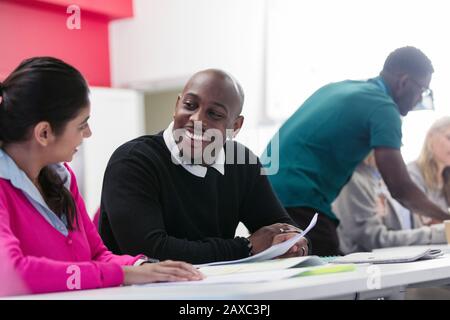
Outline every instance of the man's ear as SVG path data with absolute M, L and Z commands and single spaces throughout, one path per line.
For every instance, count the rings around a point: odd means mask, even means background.
M 398 84 L 397 83 L 398 89 L 401 93 L 402 92 L 404 91 L 407 85 L 407 83 L 409 80 L 409 75 L 407 74 L 403 74 L 403 75 L 399 77 Z
M 48 146 L 50 142 L 54 139 L 54 136 L 50 123 L 45 121 L 42 121 L 35 125 L 33 132 L 33 136 L 37 143 L 42 146 Z
M 234 121 L 233 128 L 233 139 L 237 135 L 242 127 L 244 121 L 244 117 L 241 115 L 242 116 L 238 116 L 236 120 Z

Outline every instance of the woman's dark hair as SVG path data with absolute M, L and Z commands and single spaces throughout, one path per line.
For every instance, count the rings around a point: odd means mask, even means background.
M 27 140 L 30 136 L 35 125 L 42 121 L 47 121 L 56 135 L 62 134 L 67 123 L 78 115 L 81 110 L 89 104 L 89 90 L 86 81 L 77 69 L 58 59 L 50 57 L 35 57 L 23 61 L 0 85 L 0 140 L 3 146 Z M 49 167 L 45 167 L 41 171 L 38 178 L 46 203 L 59 217 L 66 216 L 69 230 L 73 230 L 77 224 L 77 210 L 71 194 L 64 186 L 64 182 L 57 173 Z

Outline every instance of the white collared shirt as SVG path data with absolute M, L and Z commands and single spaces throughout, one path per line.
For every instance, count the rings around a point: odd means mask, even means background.
M 23 170 L 20 169 L 14 161 L 4 150 L 0 148 L 0 178 L 7 180 L 9 180 L 14 187 L 22 191 L 23 193 L 30 202 L 43 217 L 50 224 L 58 231 L 66 237 L 68 234 L 67 221 L 62 220 L 49 208 L 38 189 L 36 187 L 28 177 Z M 50 165 L 61 178 L 65 182 L 63 186 L 70 190 L 71 177 L 69 172 L 63 164 L 56 164 Z
M 213 168 L 223 175 L 225 174 L 225 153 L 223 147 L 221 149 L 213 164 L 208 167 L 196 164 L 191 164 L 186 162 L 180 155 L 180 151 L 177 145 L 173 136 L 173 127 L 174 123 L 172 121 L 168 127 L 163 133 L 163 137 L 166 145 L 171 154 L 172 161 L 176 164 L 180 165 L 186 170 L 190 173 L 198 177 L 205 178 L 208 168 Z

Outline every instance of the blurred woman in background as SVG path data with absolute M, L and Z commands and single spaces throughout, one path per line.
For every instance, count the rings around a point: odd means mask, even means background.
M 408 170 L 412 179 L 424 192 L 428 197 L 432 201 L 444 210 L 448 211 L 450 204 L 450 117 L 446 116 L 437 120 L 430 128 L 427 133 L 421 153 L 418 159 L 408 165 Z M 424 225 L 428 225 L 441 222 L 423 216 L 419 216 L 421 221 Z
M 368 157 L 357 167 L 350 181 L 346 184 L 333 204 L 333 209 L 339 219 L 338 233 L 341 251 L 345 254 L 382 248 L 403 246 L 439 244 L 445 243 L 445 236 L 443 223 L 430 226 L 423 226 L 420 222 L 418 216 L 412 214 L 391 196 L 376 166 L 374 155 L 370 153 Z

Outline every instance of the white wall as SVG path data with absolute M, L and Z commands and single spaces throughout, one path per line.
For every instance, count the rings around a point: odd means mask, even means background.
M 76 173 L 82 194 L 85 201 L 88 213 L 93 216 L 100 205 L 101 191 L 105 169 L 110 157 L 116 148 L 125 142 L 144 134 L 144 116 L 143 95 L 133 90 L 97 88 L 91 88 L 91 116 L 89 122 L 90 127 L 92 131 L 92 136 L 83 142 L 81 152 L 74 160 L 71 165 Z
M 450 91 L 446 89 L 450 81 L 450 46 L 447 40 L 450 23 L 448 16 L 448 3 L 440 0 L 384 0 L 372 1 L 350 0 L 316 0 L 312 1 L 286 0 L 268 0 L 267 81 L 267 96 L 268 114 L 273 118 L 278 120 L 278 126 L 291 114 L 295 111 L 310 94 L 325 84 L 334 81 L 369 78 L 378 75 L 388 54 L 396 48 L 407 45 L 416 46 L 429 56 L 435 68 L 431 87 L 434 91 L 436 112 L 422 111 L 412 112 L 403 119 L 403 144 L 402 153 L 407 162 L 415 159 L 420 151 L 427 129 L 436 118 L 450 114 Z
M 173 120 L 173 116 L 177 99 L 178 96 L 181 90 L 179 87 L 177 90 L 173 90 L 158 92 L 149 93 L 145 94 L 145 125 L 146 133 L 150 134 L 154 134 L 166 129 L 168 124 Z
M 436 112 L 424 111 L 408 115 L 404 122 L 404 146 L 402 150 L 407 160 L 413 160 L 417 155 L 426 130 L 433 120 L 442 115 L 449 114 L 450 94 L 446 87 L 450 81 L 450 47 L 446 41 L 450 23 L 447 17 L 446 2 L 441 0 L 380 0 L 376 2 L 356 0 L 185 0 L 135 0 L 135 18 L 115 22 L 110 26 L 111 42 L 112 76 L 114 86 L 152 90 L 169 89 L 182 86 L 189 76 L 199 70 L 211 67 L 222 68 L 234 74 L 242 84 L 246 93 L 246 102 L 244 108 L 245 124 L 237 139 L 248 145 L 259 155 L 272 134 L 291 113 L 315 90 L 328 82 L 349 79 L 367 78 L 377 75 L 388 53 L 399 46 L 415 45 L 429 55 L 436 69 L 431 86 L 435 90 Z
M 264 75 L 264 0 L 135 0 L 135 15 L 133 19 L 114 22 L 110 26 L 112 80 L 115 86 L 137 88 L 147 90 L 171 89 L 175 87 L 181 87 L 193 73 L 206 68 L 221 68 L 233 74 L 241 83 L 245 90 L 246 98 L 244 109 L 245 122 L 244 129 L 240 134 L 243 139 L 252 134 L 249 130 L 255 127 L 261 117 L 261 107 L 263 103 Z

